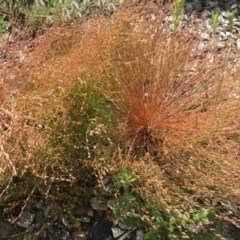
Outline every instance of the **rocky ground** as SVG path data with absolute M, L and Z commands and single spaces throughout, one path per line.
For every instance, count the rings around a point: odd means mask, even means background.
M 52 200 L 42 199 L 37 200 L 30 210 L 22 212 L 20 216 L 16 220 L 14 224 L 10 224 L 8 221 L 0 220 L 0 239 L 28 239 L 51 240 L 64 240 L 62 239 L 70 240 L 91 239 L 95 240 L 112 239 L 118 239 L 122 240 L 127 239 L 134 239 L 139 240 L 143 239 L 143 231 L 134 227 L 129 227 L 118 223 L 107 206 L 107 200 L 103 198 L 93 197 L 89 199 L 89 203 L 84 205 L 80 203 L 75 207 L 74 211 L 75 223 L 71 224 L 65 212 L 60 210 L 54 220 L 52 217 L 52 212 L 56 211 L 56 204 Z
M 0 220 L 0 239 L 31 239 L 54 240 L 67 239 L 71 240 L 88 239 L 97 240 L 112 239 L 125 240 L 123 239 L 143 240 L 143 229 L 132 228 L 119 224 L 117 219 L 115 219 L 107 203 L 109 199 L 99 198 L 94 196 L 86 203 L 75 206 L 74 217 L 78 220 L 73 224 L 64 210 L 59 212 L 54 219 L 52 215 L 57 208 L 56 203 L 52 200 L 44 199 L 40 198 L 35 200 L 35 203 L 30 206 L 24 211 L 11 223 L 6 220 Z M 193 1 L 188 0 L 184 6 L 185 13 L 182 17 L 181 28 L 191 28 L 193 37 L 199 40 L 198 50 L 200 60 L 202 55 L 211 51 L 215 54 L 221 55 L 222 61 L 226 62 L 229 69 L 229 77 L 235 76 L 236 69 L 240 67 L 240 4 L 236 1 L 203 1 L 201 2 L 197 0 Z M 0 45 L 0 84 L 7 83 L 9 87 L 10 94 L 15 94 L 16 88 L 16 77 L 23 64 L 30 63 L 38 44 L 44 39 L 44 34 L 34 39 L 25 39 L 11 38 L 10 42 L 6 43 L 6 37 L 2 38 Z M 228 97 L 240 100 L 240 78 L 239 77 L 234 82 Z M 211 24 L 209 24 L 212 14 L 215 10 L 220 10 L 220 15 L 217 29 L 213 30 Z M 172 19 L 171 12 L 167 10 L 168 14 L 165 18 L 165 22 L 171 27 L 172 23 Z M 240 239 L 240 225 L 239 228 L 234 228 L 234 235 L 232 239 Z M 229 12 L 234 12 L 233 24 L 229 24 Z M 150 17 L 154 21 L 156 16 L 150 13 Z M 239 211 L 236 212 L 239 218 Z M 139 0 L 137 4 L 142 4 Z

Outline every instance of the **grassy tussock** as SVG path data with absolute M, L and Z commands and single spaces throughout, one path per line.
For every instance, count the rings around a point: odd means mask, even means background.
M 163 13 L 150 5 L 141 10 L 144 18 L 139 13 L 139 9 L 121 9 L 111 21 L 104 18 L 93 19 L 78 25 L 73 24 L 70 28 L 63 28 L 65 32 L 64 37 L 54 30 L 44 36 L 45 40 L 41 41 L 36 49 L 33 64 L 35 71 L 30 71 L 29 63 L 22 66 L 22 72 L 17 76 L 25 82 L 19 87 L 21 94 L 16 100 L 16 106 L 11 108 L 10 129 L 1 135 L 1 172 L 5 175 L 1 178 L 3 190 L 8 184 L 14 169 L 19 177 L 26 180 L 24 195 L 30 193 L 33 189 L 47 195 L 62 196 L 62 188 L 86 187 L 93 179 L 94 174 L 101 178 L 105 174 L 116 175 L 120 164 L 130 169 L 137 183 L 133 186 L 136 194 L 143 202 L 151 202 L 156 205 L 166 214 L 180 217 L 186 212 L 192 212 L 200 208 L 210 208 L 219 202 L 226 200 L 235 203 L 239 203 L 239 173 L 240 169 L 239 154 L 239 130 L 239 105 L 236 99 L 230 97 L 233 88 L 232 81 L 218 53 L 210 52 L 202 58 L 198 58 L 197 49 L 197 42 L 188 31 L 171 33 L 163 22 Z M 3 114 L 8 108 L 5 102 L 11 106 L 10 101 L 2 97 Z M 144 207 L 140 207 L 148 222 L 155 222 L 149 219 Z M 156 20 L 151 20 L 151 11 L 158 13 Z M 9 156 L 11 168 L 5 157 Z M 70 193 L 77 199 L 78 194 Z

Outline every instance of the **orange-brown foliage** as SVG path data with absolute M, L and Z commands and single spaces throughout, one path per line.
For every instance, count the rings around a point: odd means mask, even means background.
M 150 4 L 146 6 L 123 8 L 111 19 L 101 17 L 51 30 L 45 35 L 36 40 L 36 48 L 31 57 L 31 62 L 23 63 L 17 73 L 17 79 L 21 80 L 20 88 L 22 95 L 18 99 L 20 103 L 17 108 L 21 117 L 26 115 L 35 120 L 42 115 L 52 111 L 51 107 L 62 107 L 61 96 L 55 99 L 53 94 L 57 89 L 61 89 L 63 95 L 71 88 L 74 80 L 78 77 L 89 76 L 96 81 L 96 89 L 102 92 L 115 106 L 121 117 L 119 124 L 113 131 L 119 132 L 119 141 L 115 147 L 120 143 L 124 142 L 127 154 L 121 158 L 138 160 L 124 162 L 131 168 L 142 183 L 138 190 L 144 199 L 151 199 L 168 207 L 184 209 L 190 208 L 185 202 L 196 202 L 201 198 L 206 203 L 216 202 L 225 198 L 239 202 L 240 154 L 239 142 L 240 127 L 239 120 L 240 112 L 238 99 L 234 97 L 234 82 L 238 72 L 230 77 L 229 69 L 225 68 L 220 55 L 213 50 L 199 58 L 196 49 L 198 42 L 187 30 L 174 33 L 170 32 L 163 20 L 164 14 L 160 9 Z M 44 144 L 44 138 L 37 131 L 34 141 L 28 141 L 28 150 L 39 144 Z M 33 131 L 19 124 L 30 140 Z M 182 187 L 194 194 L 181 194 Z M 14 160 L 21 161 L 11 148 Z M 52 101 L 46 102 L 48 96 L 53 96 Z M 114 165 L 116 161 L 114 157 L 109 165 Z M 152 20 L 152 13 L 156 13 L 156 18 Z M 31 158 L 28 153 L 26 159 Z M 22 162 L 25 156 L 21 155 Z
M 172 34 L 164 27 L 161 14 L 151 23 L 151 14 L 145 9 L 145 19 L 128 13 L 132 10 L 119 13 L 116 23 L 117 28 L 122 30 L 112 43 L 108 56 L 108 62 L 102 74 L 98 77 L 105 87 L 102 91 L 115 103 L 118 109 L 125 117 L 121 120 L 125 123 L 122 134 L 128 137 L 129 150 L 140 163 L 134 162 L 127 163 L 131 169 L 139 174 L 141 179 L 146 181 L 146 192 L 145 199 L 152 198 L 156 201 L 176 202 L 172 206 L 180 205 L 184 209 L 184 204 L 179 204 L 180 199 L 187 197 L 180 194 L 182 187 L 194 192 L 194 202 L 198 197 L 211 204 L 222 199 L 229 199 L 239 201 L 240 164 L 239 131 L 239 102 L 233 95 L 235 80 L 230 78 L 231 72 L 227 67 L 227 62 L 230 58 L 228 50 L 221 55 L 211 46 L 209 53 L 198 57 L 197 46 L 198 41 L 192 37 L 188 31 Z M 160 167 L 157 171 L 155 165 L 152 169 L 147 162 L 141 161 L 142 153 L 139 149 L 143 148 L 150 160 L 156 160 Z M 150 187 L 152 174 L 157 177 L 152 179 L 155 184 L 152 191 Z M 155 152 L 160 153 L 160 157 L 154 157 Z M 155 188 L 160 184 L 161 188 Z M 164 197 L 161 201 L 159 196 Z M 189 195 L 189 202 L 192 195 Z

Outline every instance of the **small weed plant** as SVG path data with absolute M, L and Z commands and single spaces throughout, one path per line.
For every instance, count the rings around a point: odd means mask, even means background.
M 116 176 L 115 181 L 118 187 L 119 191 L 117 199 L 113 209 L 114 210 L 114 214 L 123 222 L 125 222 L 129 221 L 132 211 L 138 207 L 137 200 L 135 195 L 135 191 L 133 187 L 136 180 L 131 172 L 125 166 L 119 165 L 118 169 L 118 175 Z M 132 218 L 132 222 L 137 224 L 137 219 L 136 222 L 133 219 L 135 218 Z M 122 191 L 122 194 L 119 193 Z
M 165 215 L 167 214 L 163 212 L 156 206 L 154 206 L 154 203 L 149 203 L 146 207 L 151 214 L 154 218 L 153 224 L 155 228 L 148 232 L 144 235 L 144 239 L 147 240 L 153 239 L 159 236 L 163 237 L 163 239 L 168 239 L 170 236 L 170 239 L 182 239 L 186 238 L 193 239 L 207 239 L 211 240 L 218 239 L 214 235 L 207 233 L 200 233 L 202 228 L 204 228 L 204 224 L 208 223 L 209 221 L 213 219 L 213 210 L 202 210 L 204 209 L 196 210 L 191 213 L 187 213 L 180 216 L 174 215 L 175 214 L 169 215 Z M 180 228 L 187 230 L 184 234 L 179 231 Z
M 217 32 L 216 31 L 218 27 L 219 22 L 219 18 L 221 14 L 220 11 L 216 10 L 218 11 L 214 11 L 211 16 L 211 19 L 209 19 L 209 22 L 208 22 L 211 27 L 213 31 L 213 32 Z
M 8 15 L 8 16 L 12 14 L 12 12 L 14 9 L 15 8 L 19 8 L 23 7 L 26 1 L 24 0 L 15 0 L 17 1 L 11 0 L 7 0 L 5 1 L 1 1 L 0 6 L 0 15 Z
M 228 16 L 228 21 L 229 29 L 232 33 L 233 30 L 234 24 L 234 14 L 233 13 L 229 13 Z
M 5 1 L 1 1 L 0 4 L 0 31 L 4 32 L 8 30 L 6 27 L 6 25 L 12 26 L 15 27 L 22 28 L 25 23 L 25 17 L 23 13 L 22 12 L 23 7 L 24 9 L 25 4 L 25 0 L 19 0 L 15 1 L 11 0 L 7 0 Z M 8 24 L 6 23 L 7 21 L 8 23 Z
M 69 23 L 75 21 L 84 20 L 83 16 L 89 15 L 93 15 L 100 12 L 105 8 L 109 10 L 112 13 L 116 11 L 115 3 L 119 4 L 119 1 L 111 1 L 108 3 L 104 1 L 82 1 L 64 0 L 66 1 L 58 0 L 51 0 L 46 2 L 42 0 L 37 0 L 30 4 L 25 0 L 16 0 L 18 1 L 7 0 L 0 3 L 0 27 L 4 32 L 5 28 L 5 24 L 3 19 L 7 19 L 8 25 L 15 28 L 20 29 L 26 27 L 35 29 L 36 25 L 40 23 L 42 27 L 46 27 L 59 26 L 62 22 Z M 123 3 L 123 1 L 120 2 Z
M 172 15 L 173 17 L 173 29 L 174 31 L 178 30 L 179 27 L 181 22 L 181 17 L 183 10 L 183 6 L 185 2 L 185 0 L 174 0 L 173 3 Z
M 0 16 L 0 35 L 1 35 L 7 31 L 6 26 L 4 19 L 4 16 Z

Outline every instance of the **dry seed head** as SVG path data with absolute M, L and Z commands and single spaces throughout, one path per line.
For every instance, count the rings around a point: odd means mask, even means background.
M 113 3 L 109 3 L 108 6 L 108 10 L 112 13 L 114 13 L 116 11 L 116 7 Z
M 71 9 L 69 12 L 69 17 L 70 15 L 71 19 L 75 18 L 76 12 L 74 9 Z
M 81 19 L 82 18 L 82 14 L 80 12 L 76 12 L 75 16 L 77 19 Z
M 82 4 L 85 6 L 85 5 L 89 5 L 90 1 L 91 0 L 84 0 Z
M 56 9 L 55 8 L 51 8 L 49 11 L 49 14 L 52 15 L 56 14 Z
M 42 1 L 44 0 L 34 0 L 34 3 L 37 8 L 44 7 L 45 5 L 46 4 Z
M 39 4 L 42 8 L 43 6 L 44 8 L 45 4 L 43 0 L 39 0 Z
M 51 16 L 47 16 L 46 19 L 46 24 L 50 26 L 53 24 L 53 18 Z
M 62 11 L 62 19 L 63 17 L 64 21 L 68 22 L 71 21 L 72 18 L 71 15 L 72 10 L 71 13 L 65 6 Z
M 105 4 L 105 0 L 98 0 L 98 5 L 100 8 L 104 6 Z
M 68 22 L 70 22 L 72 19 L 70 15 L 71 14 L 67 14 L 65 17 L 65 21 Z
M 77 2 L 73 1 L 72 3 L 71 1 L 71 6 L 72 10 L 74 10 L 78 11 L 79 10 L 79 6 Z
M 69 15 L 69 11 L 65 6 L 62 10 L 62 16 L 64 17 L 68 15 Z

